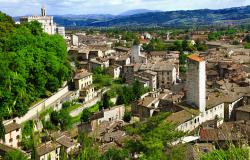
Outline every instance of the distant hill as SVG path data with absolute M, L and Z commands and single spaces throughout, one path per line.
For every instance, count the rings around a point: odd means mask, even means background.
M 250 24 L 250 6 L 243 7 L 231 8 L 226 9 L 214 10 L 205 9 L 199 10 L 175 11 L 168 11 L 166 12 L 150 10 L 142 9 L 128 11 L 120 14 L 121 15 L 100 14 L 78 15 L 66 15 L 54 16 L 54 21 L 58 24 L 67 27 L 113 27 L 136 26 L 142 27 L 157 26 L 179 27 L 186 26 L 194 26 L 215 25 L 246 24 Z
M 162 12 L 158 10 L 154 10 L 142 9 L 137 9 L 135 10 L 130 10 L 122 13 L 118 15 L 121 16 L 129 16 L 139 14 L 149 13 L 156 12 Z
M 132 15 L 130 16 L 117 18 L 106 21 L 100 22 L 95 22 L 88 25 L 91 26 L 101 27 L 128 26 L 177 26 L 212 25 L 220 25 L 250 23 L 250 5 L 245 7 L 231 8 L 226 9 L 214 10 L 205 9 L 201 10 L 178 11 L 156 12 L 140 14 Z

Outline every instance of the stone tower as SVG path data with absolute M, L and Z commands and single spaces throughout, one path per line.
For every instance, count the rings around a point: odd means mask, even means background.
M 44 6 L 41 8 L 41 16 L 45 17 L 46 15 L 46 10 Z
M 200 112 L 205 112 L 206 108 L 206 62 L 202 58 L 198 56 L 193 54 L 193 55 L 188 56 L 187 61 L 188 65 L 187 74 L 187 87 L 186 85 L 187 91 L 187 100 L 188 104 L 198 107 Z

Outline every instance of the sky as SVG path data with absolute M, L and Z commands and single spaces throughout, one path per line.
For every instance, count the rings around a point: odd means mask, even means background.
M 0 11 L 4 12 L 12 16 L 33 15 L 40 15 L 40 10 L 41 6 L 45 6 L 47 10 L 47 15 L 57 15 L 72 14 L 76 15 L 83 14 L 119 14 L 123 12 L 128 10 L 139 9 L 146 9 L 167 11 L 180 10 L 206 9 L 217 9 L 235 7 L 250 5 L 250 0 L 0 0 Z

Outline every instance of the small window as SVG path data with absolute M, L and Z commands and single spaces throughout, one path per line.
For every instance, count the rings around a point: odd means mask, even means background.
M 10 141 L 8 142 L 13 142 L 13 138 L 12 138 L 8 140 Z
M 18 135 L 17 134 L 16 139 L 19 139 L 20 137 L 20 135 Z

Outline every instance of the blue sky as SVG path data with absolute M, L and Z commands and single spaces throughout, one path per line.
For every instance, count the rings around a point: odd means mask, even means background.
M 0 0 L 0 10 L 12 16 L 29 15 L 39 15 L 41 6 L 45 5 L 47 10 L 47 14 L 57 15 L 68 14 L 101 14 L 103 13 L 118 14 L 125 11 L 135 9 L 142 9 L 161 10 L 165 11 L 178 10 L 205 9 L 204 8 L 214 9 L 234 7 L 250 5 L 250 0 Z

